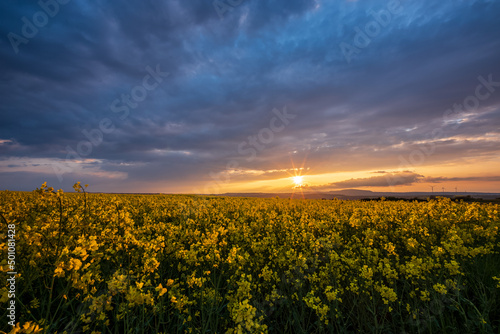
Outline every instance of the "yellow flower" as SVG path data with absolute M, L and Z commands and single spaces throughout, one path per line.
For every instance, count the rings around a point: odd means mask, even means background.
M 429 295 L 430 295 L 428 291 L 421 291 L 421 297 L 420 297 L 422 301 L 428 301 L 430 300 Z
M 64 265 L 64 262 L 62 262 L 62 264 L 61 262 L 57 268 L 56 268 L 54 272 L 54 276 L 60 277 L 64 277 L 65 276 L 65 272 L 62 266 Z
M 15 327 L 13 327 L 9 334 L 16 333 L 21 333 L 34 334 L 42 332 L 43 328 L 40 328 L 38 324 L 33 323 L 30 321 L 31 322 L 26 322 L 21 328 L 19 323 L 17 323 Z
M 73 258 L 71 258 L 70 261 L 70 269 L 77 271 L 82 267 L 82 263 L 79 259 Z
M 447 293 L 447 289 L 445 285 L 438 283 L 436 284 L 434 284 L 433 287 L 434 290 L 441 294 L 445 294 Z
M 497 276 L 493 277 L 492 278 L 497 281 L 497 283 L 496 287 L 499 288 L 500 288 L 500 277 L 495 277 Z
M 373 270 L 366 265 L 365 265 L 361 268 L 360 272 L 361 270 L 360 276 L 364 278 L 369 281 L 372 280 L 373 274 Z
M 157 291 L 159 291 L 159 295 L 160 297 L 164 295 L 167 291 L 167 289 L 163 287 L 161 283 L 158 285 L 159 286 L 154 289 Z
M 381 295 L 383 300 L 384 304 L 388 304 L 390 302 L 395 302 L 397 299 L 397 295 L 395 291 L 393 289 L 386 286 L 379 286 L 381 287 L 377 287 L 377 289 Z

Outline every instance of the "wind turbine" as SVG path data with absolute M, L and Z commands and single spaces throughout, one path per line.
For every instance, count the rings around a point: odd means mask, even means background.
M 432 190 L 432 194 L 434 191 L 434 186 L 430 186 Z

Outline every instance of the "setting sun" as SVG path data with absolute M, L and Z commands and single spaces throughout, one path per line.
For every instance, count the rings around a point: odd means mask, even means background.
M 303 177 L 301 176 L 295 176 L 292 178 L 294 183 L 296 187 L 301 187 L 303 184 Z

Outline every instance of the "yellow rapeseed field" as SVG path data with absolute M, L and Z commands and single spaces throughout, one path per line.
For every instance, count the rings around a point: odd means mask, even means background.
M 213 197 L 179 195 L 122 195 L 89 193 L 77 182 L 74 193 L 57 192 L 45 185 L 32 192 L 0 192 L 0 207 L 2 234 L 0 242 L 2 330 L 7 333 L 342 333 L 458 333 L 500 333 L 500 208 L 498 204 L 464 203 L 441 198 L 421 202 L 379 201 L 304 200 Z M 16 327 L 8 325 L 7 228 L 8 224 L 16 224 Z

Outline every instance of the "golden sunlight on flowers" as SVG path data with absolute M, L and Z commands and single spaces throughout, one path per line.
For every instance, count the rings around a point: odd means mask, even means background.
M 472 332 L 493 333 L 500 301 L 500 211 L 497 203 L 468 203 L 441 198 L 418 202 L 385 200 L 379 201 L 306 200 L 212 197 L 181 195 L 110 195 L 89 193 L 86 188 L 76 184 L 77 193 L 49 195 L 45 183 L 40 190 L 30 193 L 0 192 L 0 218 L 16 226 L 16 256 L 17 282 L 16 325 L 1 328 L 5 333 L 104 333 L 103 328 L 113 328 L 112 332 L 165 333 L 275 333 L 290 332 L 311 333 L 392 332 L 396 329 L 410 333 L 444 331 L 448 328 L 463 328 L 464 321 Z M 5 311 L 11 300 L 9 286 L 5 284 L 1 289 L 0 304 Z M 8 242 L 4 233 L 1 244 L 2 259 L 8 259 Z M 2 260 L 1 280 L 7 282 L 8 262 Z

